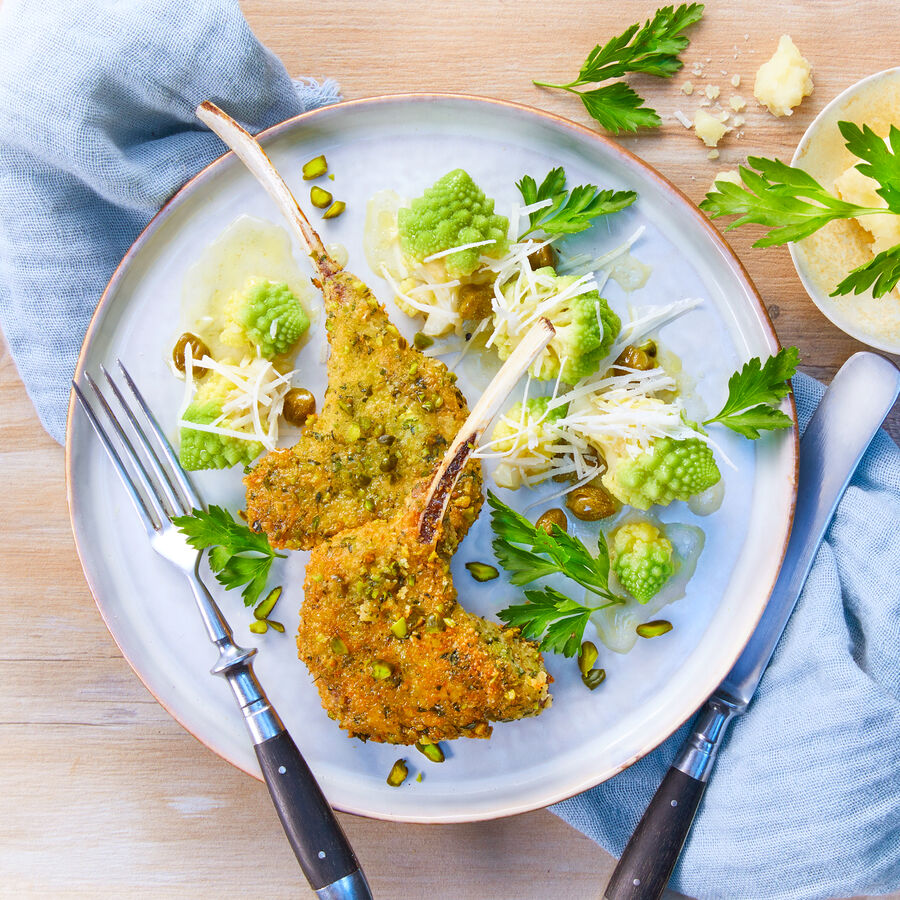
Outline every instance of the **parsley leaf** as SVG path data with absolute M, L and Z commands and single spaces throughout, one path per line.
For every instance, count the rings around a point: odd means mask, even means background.
M 765 225 L 770 231 L 754 243 L 754 247 L 765 247 L 797 241 L 809 236 L 831 221 L 876 214 L 900 214 L 900 129 L 891 125 L 887 140 L 880 138 L 869 126 L 840 121 L 838 125 L 848 150 L 859 158 L 858 172 L 878 182 L 876 191 L 888 207 L 866 207 L 845 201 L 831 193 L 806 172 L 776 160 L 749 156 L 748 166 L 740 168 L 743 186 L 719 180 L 699 206 L 712 217 L 737 216 L 727 230 L 751 223 Z M 900 245 L 881 252 L 870 261 L 849 273 L 832 292 L 832 296 L 862 292 L 871 288 L 874 297 L 881 297 L 900 283 Z
M 510 606 L 498 613 L 499 618 L 507 624 L 521 629 L 522 636 L 541 641 L 540 648 L 548 652 L 562 653 L 567 657 L 574 656 L 579 650 L 587 623 L 592 613 L 612 604 L 608 603 L 593 607 L 577 603 L 551 587 L 540 590 L 524 591 L 527 603 Z
M 550 205 L 529 213 L 529 228 L 520 235 L 520 239 L 539 229 L 549 235 L 578 233 L 588 228 L 594 218 L 624 209 L 636 200 L 637 194 L 633 191 L 598 190 L 595 185 L 583 185 L 566 192 L 566 177 L 563 169 L 559 167 L 550 170 L 539 187 L 529 174 L 516 183 L 526 205 L 551 199 Z
M 206 511 L 194 509 L 190 515 L 175 517 L 173 521 L 192 547 L 200 551 L 209 548 L 208 562 L 218 581 L 228 590 L 244 585 L 242 596 L 246 606 L 253 606 L 263 592 L 272 562 L 276 557 L 285 558 L 284 554 L 277 553 L 270 547 L 267 535 L 254 532 L 249 528 L 235 521 L 226 509 L 213 505 Z
M 575 88 L 625 76 L 630 73 L 643 73 L 668 79 L 684 66 L 678 55 L 689 45 L 689 40 L 682 32 L 701 19 L 704 8 L 702 2 L 661 7 L 644 25 L 634 24 L 602 45 L 596 45 L 582 65 L 577 78 L 568 84 L 555 84 L 534 80 L 535 85 L 565 90 L 580 97 L 590 115 L 607 130 L 615 134 L 621 131 L 632 132 L 641 127 L 659 127 L 661 121 L 655 110 L 644 106 L 644 100 L 624 82 L 617 82 L 588 91 L 579 91 Z
M 833 292 L 832 296 L 854 293 L 859 294 L 868 289 L 872 289 L 873 296 L 877 298 L 892 290 L 900 281 L 900 245 L 896 245 L 877 254 L 872 260 L 853 270 L 838 284 Z
M 758 439 L 761 430 L 773 430 L 790 427 L 793 419 L 774 406 L 790 392 L 790 379 L 795 373 L 798 360 L 798 351 L 796 347 L 785 347 L 762 364 L 758 356 L 752 359 L 730 377 L 728 384 L 728 399 L 720 412 L 702 424 L 707 425 L 717 422 L 750 439 Z
M 598 538 L 598 556 L 594 557 L 579 539 L 554 526 L 551 534 L 537 528 L 523 516 L 503 503 L 495 494 L 488 490 L 488 502 L 491 507 L 491 522 L 495 537 L 492 545 L 499 562 L 511 575 L 511 583 L 518 585 L 525 585 L 548 575 L 563 574 L 588 590 L 611 602 L 624 602 L 608 589 L 609 552 L 601 532 Z M 526 545 L 527 549 L 521 547 L 516 544 Z

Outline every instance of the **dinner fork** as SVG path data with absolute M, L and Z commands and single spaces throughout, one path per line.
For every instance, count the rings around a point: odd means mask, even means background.
M 230 626 L 198 574 L 203 552 L 192 548 L 172 521 L 173 516 L 185 515 L 205 507 L 143 397 L 121 361 L 116 360 L 132 400 L 101 364 L 100 369 L 112 396 L 109 400 L 90 373 L 83 375 L 112 429 L 106 427 L 78 383 L 72 382 L 74 394 L 125 487 L 146 530 L 153 549 L 183 572 L 192 590 L 209 637 L 220 653 L 212 673 L 226 678 L 241 708 L 263 775 L 290 844 L 311 887 L 322 900 L 371 900 L 371 892 L 350 844 L 313 775 L 254 674 L 251 661 L 257 650 L 241 648 L 234 640 Z M 125 415 L 116 415 L 114 405 Z

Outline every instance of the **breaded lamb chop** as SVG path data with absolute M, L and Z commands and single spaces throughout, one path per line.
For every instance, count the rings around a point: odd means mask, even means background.
M 282 180 L 254 139 L 211 103 L 203 103 L 197 115 L 235 151 L 281 207 L 312 258 L 326 298 L 333 365 L 329 365 L 329 395 L 321 416 L 297 447 L 280 453 L 296 455 L 299 447 L 314 448 L 303 463 L 277 458 L 269 468 L 262 462 L 248 479 L 248 519 L 263 528 L 277 546 L 312 546 L 297 642 L 299 652 L 315 679 L 326 711 L 354 737 L 396 743 L 431 742 L 463 736 L 490 737 L 491 723 L 535 715 L 549 704 L 548 676 L 536 644 L 513 630 L 479 618 L 460 607 L 450 574 L 450 557 L 481 506 L 481 479 L 469 458 L 477 439 L 523 372 L 553 336 L 552 326 L 542 319 L 508 359 L 467 420 L 465 402 L 444 367 L 406 346 L 368 289 L 331 259 Z M 422 425 L 401 446 L 410 452 L 391 491 L 389 478 L 379 482 L 372 498 L 359 490 L 372 490 L 374 462 L 355 458 L 355 446 L 367 431 L 366 454 L 396 444 L 398 397 L 421 388 L 416 377 L 421 370 L 427 394 L 414 418 Z M 333 465 L 327 475 L 315 468 L 334 456 L 343 461 L 353 454 L 353 473 L 371 481 L 345 481 Z M 286 472 L 300 473 L 302 497 L 290 501 L 284 497 L 296 488 L 280 477 Z M 447 449 L 436 468 L 437 446 Z M 323 496 L 312 506 L 308 492 Z M 398 422 L 411 413 L 404 404 Z

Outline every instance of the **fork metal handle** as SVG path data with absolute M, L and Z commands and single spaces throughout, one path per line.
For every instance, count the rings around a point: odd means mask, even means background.
M 355 855 L 332 809 L 298 748 L 269 701 L 253 670 L 252 662 L 257 650 L 241 647 L 235 642 L 230 627 L 196 572 L 189 580 L 209 634 L 219 652 L 219 658 L 211 672 L 226 679 L 240 707 L 254 746 L 263 776 L 288 840 L 309 883 L 322 900 L 371 900 L 371 893 Z

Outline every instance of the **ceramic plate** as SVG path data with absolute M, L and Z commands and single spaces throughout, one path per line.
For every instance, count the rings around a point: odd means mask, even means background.
M 551 656 L 553 706 L 537 718 L 496 726 L 492 739 L 449 742 L 446 763 L 433 765 L 413 749 L 350 740 L 324 713 L 306 668 L 297 659 L 294 641 L 306 553 L 294 553 L 273 576 L 287 587 L 277 610 L 288 634 L 251 635 L 241 598 L 210 582 L 241 643 L 260 647 L 255 670 L 333 804 L 341 810 L 377 817 L 418 822 L 470 821 L 526 811 L 578 793 L 614 775 L 654 748 L 691 715 L 728 671 L 761 615 L 781 561 L 791 523 L 795 490 L 796 430 L 750 442 L 726 432 L 715 437 L 735 468 L 721 463 L 727 489 L 721 510 L 702 520 L 678 502 L 660 513 L 665 521 L 698 524 L 706 530 L 706 545 L 686 596 L 665 610 L 675 629 L 663 638 L 641 641 L 627 656 L 602 651 L 607 681 L 593 693 L 582 685 L 574 661 Z M 565 120 L 518 105 L 458 96 L 410 95 L 351 102 L 304 115 L 268 130 L 261 140 L 301 202 L 309 195 L 299 176 L 302 163 L 323 151 L 336 178 L 332 190 L 348 204 L 346 214 L 322 227 L 324 238 L 347 246 L 350 268 L 387 299 L 388 286 L 367 267 L 362 242 L 367 198 L 386 187 L 410 198 L 453 167 L 466 168 L 504 212 L 516 198 L 515 179 L 563 165 L 571 183 L 635 189 L 640 199 L 630 208 L 578 238 L 595 253 L 615 246 L 642 225 L 645 230 L 632 252 L 653 270 L 645 286 L 629 295 L 612 280 L 603 292 L 618 311 L 701 296 L 704 306 L 663 329 L 664 344 L 682 358 L 699 396 L 711 408 L 723 402 L 727 375 L 750 356 L 770 356 L 779 346 L 756 290 L 731 250 L 693 205 L 660 175 L 616 144 Z M 208 675 L 214 656 L 180 575 L 152 553 L 128 500 L 80 411 L 69 409 L 68 490 L 74 532 L 87 579 L 110 631 L 140 678 L 176 719 L 218 754 L 258 778 L 257 762 L 226 682 Z M 78 366 L 78 376 L 121 357 L 163 422 L 175 423 L 182 388 L 165 361 L 177 334 L 183 281 L 199 254 L 238 216 L 249 215 L 280 224 L 279 212 L 230 153 L 192 179 L 148 226 L 116 271 L 93 318 Z M 476 586 L 463 563 L 489 557 L 490 527 L 485 511 L 457 553 L 452 567 L 463 604 L 487 616 L 511 602 L 518 592 L 501 581 Z M 240 471 L 201 473 L 195 479 L 203 498 L 238 510 L 243 504 Z M 321 356 L 324 333 L 320 316 L 298 361 L 304 383 L 321 399 L 325 382 Z M 391 764 L 401 756 L 426 777 L 394 789 L 384 783 Z M 459 382 L 472 401 L 484 372 L 466 359 Z M 417 325 L 388 303 L 393 320 L 411 337 Z M 502 492 L 521 509 L 535 497 Z

